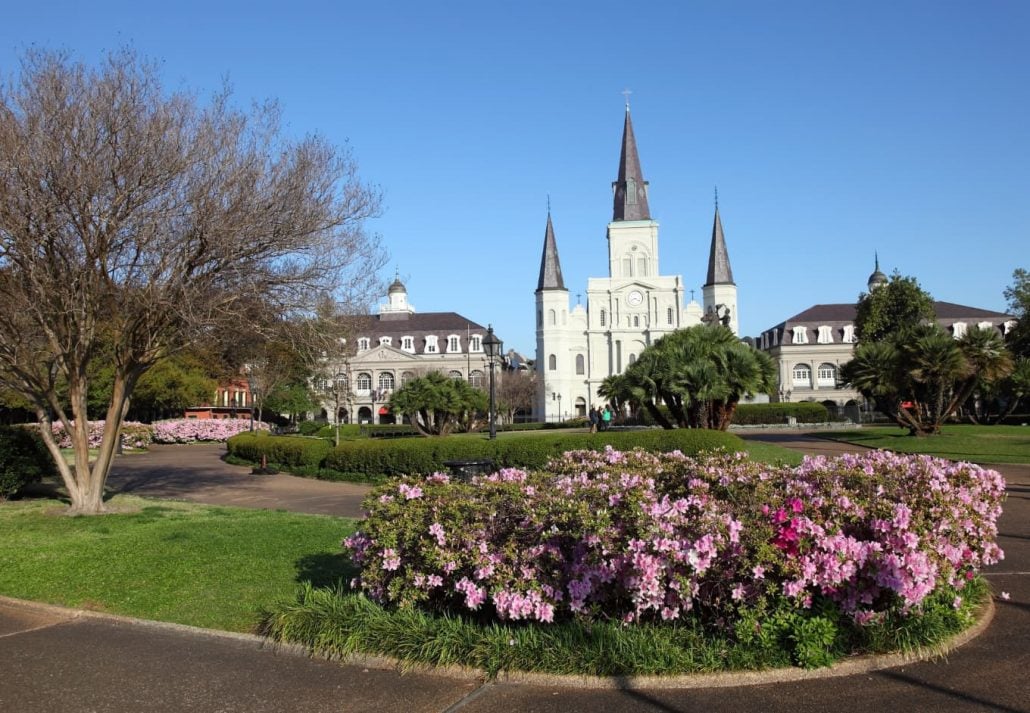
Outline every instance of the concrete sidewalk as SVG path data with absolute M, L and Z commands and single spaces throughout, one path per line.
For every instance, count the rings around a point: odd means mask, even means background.
M 1007 559 L 987 573 L 996 590 L 1010 593 L 1010 600 L 997 600 L 995 617 L 985 633 L 948 655 L 946 660 L 914 663 L 861 675 L 728 688 L 605 690 L 559 684 L 516 684 L 423 673 L 402 673 L 361 665 L 342 665 L 274 651 L 256 639 L 0 600 L 0 711 L 36 712 L 221 711 L 459 711 L 470 713 L 505 711 L 781 711 L 793 713 L 846 709 L 851 713 L 881 713 L 894 710 L 1030 712 L 1030 541 L 1030 475 L 1026 469 L 1001 466 L 1009 485 L 999 538 Z M 118 460 L 118 478 L 126 491 L 225 504 L 240 494 L 229 492 L 248 484 L 251 507 L 263 507 L 277 492 L 245 470 L 220 463 L 216 448 L 185 453 L 178 448 Z M 817 453 L 834 448 L 836 444 L 794 435 L 790 447 Z M 312 506 L 311 494 L 301 486 L 295 502 Z M 291 502 L 289 480 L 282 481 L 283 503 Z M 336 489 L 343 484 L 321 483 Z

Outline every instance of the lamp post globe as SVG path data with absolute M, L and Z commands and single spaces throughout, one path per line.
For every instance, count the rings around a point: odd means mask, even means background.
M 492 329 L 492 325 L 488 325 L 487 333 L 482 342 L 483 349 L 489 363 L 489 439 L 496 439 L 495 381 L 494 372 L 496 358 L 501 354 L 502 346 L 502 341 L 496 337 Z

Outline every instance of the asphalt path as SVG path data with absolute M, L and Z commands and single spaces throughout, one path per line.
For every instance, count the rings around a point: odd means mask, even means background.
M 237 636 L 0 599 L 0 711 L 36 712 L 211 711 L 429 711 L 474 713 L 504 711 L 570 712 L 575 711 L 788 711 L 792 713 L 846 709 L 851 713 L 895 711 L 996 711 L 1030 713 L 1030 467 L 999 466 L 1007 481 L 1008 496 L 1000 523 L 1004 561 L 986 572 L 997 593 L 994 618 L 983 633 L 940 660 L 915 662 L 864 674 L 753 685 L 669 689 L 656 686 L 622 690 L 580 687 L 573 680 L 528 683 L 486 682 L 474 677 L 410 671 L 403 673 L 369 663 L 356 665 L 316 660 L 269 647 L 255 637 Z M 331 501 L 341 515 L 360 502 L 361 488 L 326 482 L 327 491 L 312 492 L 288 476 L 251 476 L 247 470 L 224 465 L 213 447 L 174 447 L 119 459 L 111 483 L 118 492 L 249 507 L 276 507 L 311 512 Z M 853 449 L 799 434 L 763 434 L 759 437 L 810 453 L 826 455 Z

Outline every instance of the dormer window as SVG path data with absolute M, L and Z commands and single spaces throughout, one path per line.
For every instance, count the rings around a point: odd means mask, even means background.
M 460 337 L 456 335 L 450 335 L 447 340 L 447 353 L 458 353 L 461 351 L 460 342 Z
M 471 335 L 470 340 L 470 344 L 469 348 L 471 352 L 482 352 L 482 337 L 479 335 Z
M 846 325 L 843 329 L 843 335 L 842 339 L 843 343 L 855 343 L 856 341 L 855 329 L 854 325 Z
M 821 344 L 833 343 L 831 326 L 821 325 L 818 329 L 818 336 L 817 341 Z
M 414 353 L 415 349 L 414 342 L 414 338 L 411 336 L 403 336 L 402 339 L 401 346 L 402 350 L 410 353 Z
M 955 339 L 959 339 L 965 335 L 967 326 L 965 322 L 955 322 L 952 326 L 953 336 Z
M 361 351 L 368 350 L 370 347 L 370 339 L 366 337 L 358 338 L 358 350 Z
M 387 336 L 383 336 L 385 337 L 380 337 L 379 342 L 380 346 L 391 346 L 392 342 L 392 338 Z
M 793 328 L 793 333 L 792 344 L 808 344 L 807 328 L 803 326 L 797 326 Z
M 978 323 L 977 327 L 980 329 L 987 330 L 991 329 L 993 326 L 991 322 L 983 321 Z
M 426 335 L 425 352 L 423 353 L 432 354 L 438 353 L 438 337 L 434 335 Z

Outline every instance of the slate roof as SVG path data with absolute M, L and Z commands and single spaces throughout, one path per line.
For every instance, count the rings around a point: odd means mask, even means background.
M 762 333 L 779 332 L 779 343 L 783 342 L 784 334 L 790 334 L 794 327 L 803 326 L 814 332 L 820 326 L 828 326 L 838 328 L 854 323 L 856 312 L 855 304 L 817 304 L 795 315 Z M 996 326 L 1016 318 L 1008 314 L 949 302 L 933 301 L 937 321 L 944 327 L 949 327 L 958 322 L 966 322 L 971 326 L 980 321 L 991 321 Z M 839 329 L 834 329 L 833 334 L 834 343 L 840 343 L 841 333 Z
M 643 178 L 628 105 L 626 109 L 618 175 L 617 180 L 613 183 L 614 193 L 613 221 L 634 221 L 651 219 L 647 198 L 647 183 Z
M 537 291 L 546 290 L 565 290 L 552 222 L 550 211 L 548 211 L 547 221 Z
M 485 336 L 487 330 L 483 326 L 455 312 L 414 313 L 389 314 L 387 320 L 381 315 L 368 315 L 357 318 L 357 328 L 355 332 L 357 338 L 369 338 L 372 346 L 377 346 L 381 337 L 392 337 L 392 345 L 400 348 L 400 337 L 411 336 L 415 338 L 415 349 L 417 354 L 423 354 L 426 336 L 435 335 L 442 351 L 448 335 L 456 334 L 462 337 L 461 341 L 462 353 L 468 349 L 467 335 Z
M 720 284 L 734 284 L 733 276 L 722 226 L 718 206 L 716 206 L 713 227 L 707 276 L 706 286 Z

